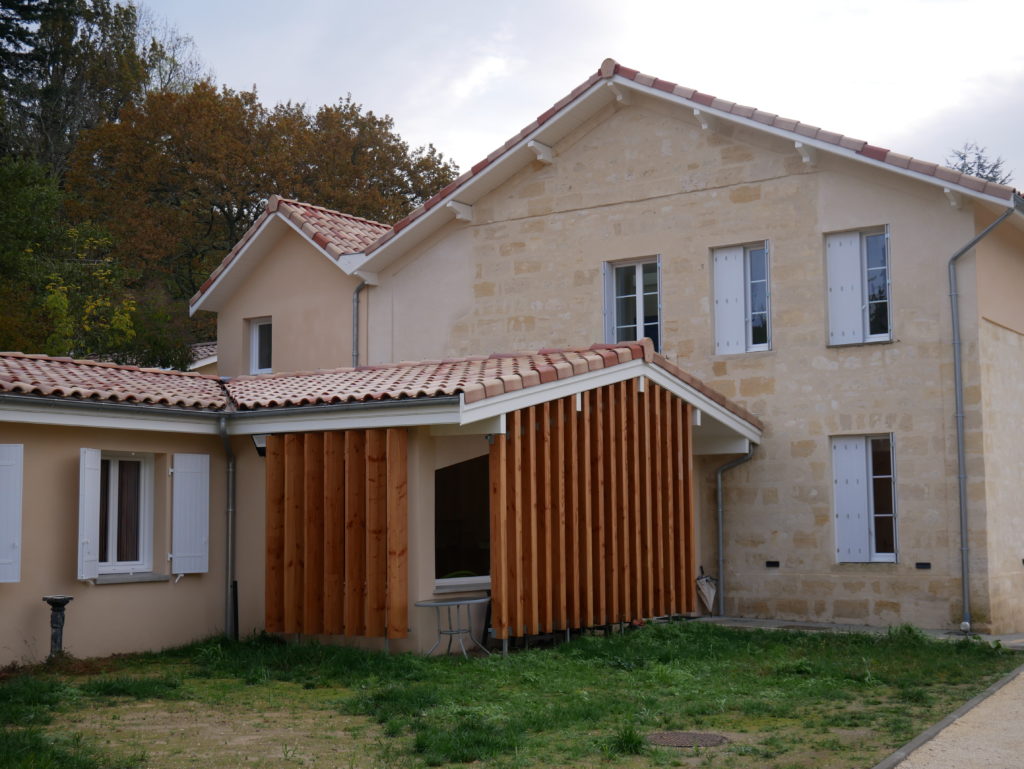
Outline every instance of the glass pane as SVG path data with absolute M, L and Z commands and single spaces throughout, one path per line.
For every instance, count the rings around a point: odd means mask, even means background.
M 886 267 L 886 258 L 885 237 L 883 233 L 865 236 L 866 260 L 868 269 L 882 267 Z
M 751 283 L 750 290 L 751 313 L 765 313 L 767 310 L 767 284 L 763 282 L 758 283 Z
M 869 304 L 869 335 L 875 335 L 886 334 L 889 332 L 888 311 L 888 305 L 885 301 Z
M 658 322 L 658 298 L 657 294 L 649 294 L 644 296 L 643 300 L 644 310 L 644 322 L 649 324 Z
M 761 281 L 766 279 L 766 256 L 764 248 L 751 249 L 748 253 L 749 267 L 749 276 L 751 281 Z
M 890 443 L 889 438 L 875 438 L 871 440 L 871 448 L 872 474 L 875 476 L 892 476 L 891 462 Z
M 887 282 L 886 271 L 882 270 L 874 270 L 868 272 L 868 299 L 873 301 L 882 300 L 887 298 Z
M 875 525 L 875 553 L 882 554 L 890 554 L 895 553 L 894 518 L 890 516 L 888 517 L 876 517 L 874 521 Z
M 649 263 L 642 265 L 642 271 L 643 289 L 644 293 L 652 293 L 657 292 L 658 286 L 658 272 L 656 263 Z
M 655 350 L 659 352 L 660 348 L 659 329 L 657 323 L 647 325 L 644 332 L 645 336 L 651 339 Z
M 625 326 L 616 328 L 616 342 L 630 341 L 634 341 L 637 339 L 636 326 Z
M 635 296 L 629 296 L 627 297 L 616 299 L 616 326 L 636 325 L 636 301 Z
M 890 477 L 876 478 L 873 481 L 874 503 L 874 512 L 876 516 L 883 515 L 891 515 L 893 511 L 892 481 Z
M 100 484 L 99 521 L 100 528 L 99 535 L 99 563 L 109 562 L 108 551 L 109 529 L 109 494 L 110 460 L 101 460 Z
M 258 369 L 270 369 L 272 366 L 271 360 L 272 356 L 272 325 L 268 323 L 264 323 L 257 327 L 258 340 Z
M 137 461 L 120 460 L 118 464 L 117 547 L 117 561 L 139 561 L 140 494 L 141 472 L 141 463 Z
M 636 272 L 634 264 L 622 267 L 615 268 L 615 290 L 617 298 L 618 297 L 636 294 Z
M 751 320 L 751 344 L 756 345 L 768 344 L 768 326 L 766 314 L 759 314 L 753 316 Z

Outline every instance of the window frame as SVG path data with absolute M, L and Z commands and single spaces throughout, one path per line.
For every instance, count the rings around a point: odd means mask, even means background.
M 266 316 L 248 320 L 249 332 L 249 373 L 253 375 L 273 373 L 273 326 L 272 317 Z M 260 338 L 261 328 L 269 328 L 270 340 L 270 367 L 260 367 Z
M 893 327 L 893 314 L 891 240 L 889 224 L 826 233 L 825 238 L 827 314 L 828 322 L 828 346 L 842 346 L 891 342 L 894 338 Z M 839 318 L 833 304 L 841 300 L 835 297 L 837 291 L 843 292 L 844 275 L 835 267 L 830 251 L 832 239 L 857 235 L 858 270 L 857 281 L 859 312 L 857 319 L 857 336 L 848 340 L 836 339 L 836 335 L 845 333 L 845 324 L 852 324 L 853 312 L 845 309 Z M 886 331 L 881 333 L 871 333 L 871 305 L 878 303 L 871 300 L 869 291 L 871 271 L 879 269 L 869 266 L 869 238 L 882 236 L 884 251 L 886 322 Z
M 895 439 L 892 433 L 831 436 L 833 493 L 832 501 L 836 543 L 837 563 L 897 563 L 899 551 L 897 482 Z M 860 443 L 858 460 L 862 463 L 864 486 L 863 492 L 865 504 L 864 521 L 856 525 L 859 536 L 863 537 L 866 544 L 864 557 L 843 557 L 844 544 L 841 540 L 842 534 L 840 517 L 845 509 L 838 499 L 841 479 L 838 472 L 837 445 L 839 441 Z M 892 537 L 892 552 L 877 552 L 877 525 L 880 518 L 891 519 Z M 889 473 L 875 473 L 873 443 L 880 440 L 888 441 Z M 888 480 L 890 508 L 887 512 L 879 512 L 875 492 L 876 480 Z
M 125 574 L 148 573 L 153 571 L 154 468 L 155 460 L 153 455 L 135 452 L 102 451 L 100 455 L 101 461 L 109 461 L 111 469 L 108 476 L 107 510 L 100 509 L 100 517 L 107 515 L 107 554 L 116 553 L 117 533 L 117 474 L 113 470 L 120 467 L 120 462 L 126 460 L 140 462 L 139 495 L 139 516 L 138 539 L 139 559 L 131 561 L 100 560 L 98 555 L 98 574 Z
M 769 239 L 737 245 L 712 248 L 712 299 L 715 309 L 714 347 L 716 355 L 729 355 L 773 350 L 773 340 L 771 274 L 771 247 Z M 722 308 L 722 303 L 728 303 L 724 295 L 730 292 L 721 262 L 737 252 L 742 256 L 742 308 L 736 311 L 730 307 Z M 753 284 L 763 282 L 765 286 L 765 301 L 766 341 L 755 343 L 753 339 L 754 330 L 753 319 Z M 729 346 L 724 339 L 720 321 L 723 315 L 731 315 L 736 312 L 742 312 L 743 334 L 743 349 L 730 350 L 722 348 Z M 751 256 L 755 251 L 764 251 L 764 277 L 756 281 L 752 279 Z
M 641 257 L 604 263 L 605 315 L 605 338 L 607 343 L 615 344 L 638 340 L 645 337 L 647 324 L 643 319 L 643 298 L 649 294 L 643 290 L 643 266 L 648 265 L 655 265 L 656 289 L 654 293 L 657 299 L 657 339 L 653 339 L 655 351 L 660 352 L 663 346 L 662 264 L 660 255 Z M 637 312 L 634 324 L 619 326 L 617 314 L 617 300 L 626 296 L 619 297 L 616 288 L 616 279 L 618 270 L 631 267 L 636 270 L 635 281 L 636 289 L 632 295 Z M 631 339 L 619 339 L 618 331 L 632 326 L 638 335 Z

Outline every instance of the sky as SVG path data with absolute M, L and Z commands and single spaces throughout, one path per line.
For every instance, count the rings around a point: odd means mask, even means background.
M 609 57 L 640 72 L 931 161 L 943 162 L 952 149 L 970 141 L 987 148 L 990 157 L 1002 156 L 1016 186 L 1024 187 L 1024 73 L 1024 4 L 1013 0 L 675 0 L 518 0 L 509 3 L 490 0 L 290 0 L 141 0 L 150 12 L 193 38 L 215 81 L 237 90 L 256 89 L 263 103 L 303 102 L 311 109 L 350 96 L 367 110 L 394 117 L 396 131 L 413 147 L 430 143 L 466 171 L 588 77 Z

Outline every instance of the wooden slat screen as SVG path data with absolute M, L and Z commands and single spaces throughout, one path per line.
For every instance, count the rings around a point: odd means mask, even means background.
M 498 639 L 616 623 L 649 617 L 696 612 L 694 517 L 692 498 L 691 406 L 648 380 L 642 393 L 635 379 L 507 414 L 505 434 L 495 436 L 490 452 L 492 624 Z
M 268 435 L 266 457 L 266 629 L 270 632 L 404 638 L 408 631 L 407 496 L 407 431 L 403 429 L 381 429 Z

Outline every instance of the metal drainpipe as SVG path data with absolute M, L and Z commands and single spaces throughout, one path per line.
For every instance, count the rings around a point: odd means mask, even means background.
M 966 458 L 965 453 L 965 433 L 964 422 L 962 357 L 956 265 L 957 260 L 972 249 L 1003 221 L 1016 211 L 1021 210 L 1022 199 L 1014 194 L 1014 204 L 964 246 L 951 256 L 948 262 L 948 275 L 951 307 L 955 389 L 955 412 L 958 468 L 958 490 L 961 548 L 962 594 L 963 609 L 960 630 L 965 633 L 971 632 L 971 623 L 969 569 L 969 541 Z
M 717 603 L 719 616 L 724 616 L 725 579 L 724 574 L 724 520 L 723 473 L 752 459 L 756 444 L 750 443 L 748 452 L 743 456 L 733 460 L 716 469 L 716 486 L 718 561 L 717 566 L 718 570 Z
M 229 638 L 237 640 L 238 636 L 235 582 L 235 539 L 236 473 L 235 458 L 227 432 L 227 418 L 221 415 L 218 424 L 226 460 L 227 503 L 226 508 L 227 525 L 226 531 L 225 635 Z
M 359 317 L 360 295 L 367 285 L 367 281 L 363 280 L 358 284 L 354 290 L 352 298 L 352 366 L 354 368 L 359 367 Z

